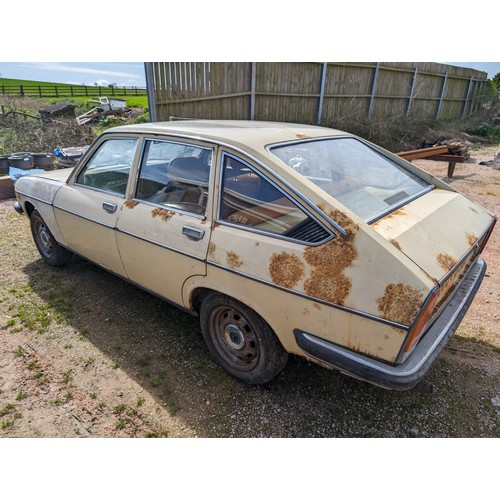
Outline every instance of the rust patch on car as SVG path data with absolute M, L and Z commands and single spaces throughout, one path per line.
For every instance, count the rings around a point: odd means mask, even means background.
M 235 252 L 231 251 L 230 251 L 226 253 L 226 260 L 228 265 L 231 269 L 235 269 L 241 267 L 243 264 L 239 257 Z
M 132 209 L 138 205 L 139 203 L 140 202 L 129 200 L 127 200 L 124 204 L 125 207 L 131 209 Z
M 214 229 L 220 226 L 220 224 L 214 221 L 211 226 L 211 229 Z
M 457 260 L 448 254 L 442 253 L 437 256 L 437 258 L 438 264 L 446 271 L 450 271 L 457 264 Z
M 296 133 L 296 137 L 299 139 L 307 139 L 311 138 L 311 136 L 304 134 L 299 134 L 301 133 L 297 134 Z
M 393 239 L 389 239 L 389 242 L 399 250 L 402 251 L 402 249 L 400 245 L 397 240 Z
M 477 214 L 479 212 L 472 206 L 468 206 L 468 209 Z
M 308 247 L 304 252 L 304 257 L 306 261 L 312 268 L 310 275 L 304 284 L 304 290 L 307 294 L 332 303 L 343 305 L 350 292 L 352 285 L 350 278 L 345 275 L 345 271 L 358 256 L 354 242 L 359 226 L 342 212 L 336 210 L 327 214 L 347 232 L 347 236 L 338 236 L 332 240 L 322 245 L 314 247 Z
M 313 308 L 314 306 L 317 310 L 321 310 L 321 305 L 317 303 L 314 303 Z
M 469 246 L 473 246 L 476 242 L 478 238 L 474 234 L 466 232 L 465 233 L 466 240 Z
M 419 289 L 400 283 L 398 284 L 390 284 L 386 286 L 384 296 L 377 301 L 379 310 L 382 318 L 386 319 L 409 326 L 413 323 L 417 315 L 423 300 L 423 296 Z
M 273 282 L 278 285 L 287 288 L 292 288 L 296 286 L 299 281 L 304 277 L 304 264 L 300 258 L 297 255 L 288 253 L 284 251 L 279 254 L 274 253 L 270 259 L 269 268 L 269 273 Z
M 165 222 L 168 222 L 175 213 L 175 212 L 162 208 L 157 208 L 153 210 L 152 210 L 151 214 L 153 218 L 158 217 Z
M 216 249 L 216 245 L 212 242 L 210 242 L 208 248 L 208 255 L 209 255 L 213 257 L 215 253 Z

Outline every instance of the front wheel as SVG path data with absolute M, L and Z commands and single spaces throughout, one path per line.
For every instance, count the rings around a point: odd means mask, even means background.
M 51 266 L 61 266 L 66 264 L 72 259 L 72 253 L 57 243 L 38 211 L 34 210 L 30 216 L 30 222 L 31 230 L 35 244 L 44 261 Z
M 200 310 L 200 316 L 201 328 L 205 342 L 218 364 L 236 378 L 245 383 L 255 385 L 265 384 L 273 379 L 284 367 L 289 356 L 267 323 L 250 308 L 229 297 L 216 293 L 208 295 L 203 301 Z

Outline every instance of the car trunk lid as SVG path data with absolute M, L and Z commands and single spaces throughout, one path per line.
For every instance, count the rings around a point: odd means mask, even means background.
M 399 209 L 372 223 L 373 228 L 420 267 L 435 283 L 442 282 L 452 274 L 456 276 L 455 282 L 460 277 L 477 254 L 481 251 L 494 219 L 492 215 L 457 192 L 437 188 Z

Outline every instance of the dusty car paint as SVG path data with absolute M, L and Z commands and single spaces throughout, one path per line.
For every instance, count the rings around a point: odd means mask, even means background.
M 330 367 L 330 363 L 308 352 L 299 344 L 297 332 L 304 332 L 332 346 L 339 346 L 353 353 L 353 364 L 359 354 L 394 366 L 410 356 L 412 349 L 406 349 L 409 336 L 432 295 L 435 317 L 439 314 L 478 257 L 494 218 L 445 184 L 397 157 L 393 160 L 432 183 L 434 189 L 373 221 L 366 221 L 351 212 L 333 197 L 276 158 L 270 151 L 271 145 L 288 141 L 308 141 L 318 137 L 343 136 L 348 134 L 323 128 L 285 124 L 201 121 L 127 126 L 106 132 L 82 159 L 74 172 L 46 173 L 24 179 L 17 186 L 21 205 L 27 213 L 36 207 L 60 244 L 168 301 L 196 313 L 204 290 L 218 291 L 248 306 L 267 322 L 285 350 Z M 135 188 L 144 141 L 151 138 L 197 145 L 213 152 L 206 212 L 198 214 L 134 198 Z M 219 212 L 223 158 L 231 156 L 245 163 L 251 171 L 245 176 L 245 183 L 258 176 L 269 182 L 323 230 L 325 236 L 321 241 L 309 243 L 242 226 L 247 222 L 239 213 L 224 221 Z M 127 137 L 128 131 L 139 141 L 124 196 L 80 186 L 74 182 L 79 171 L 101 142 L 110 137 Z M 373 146 L 385 156 L 391 154 Z

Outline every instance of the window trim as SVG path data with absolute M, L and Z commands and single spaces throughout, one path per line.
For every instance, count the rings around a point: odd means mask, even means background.
M 80 165 L 75 169 L 67 184 L 102 193 L 122 199 L 126 199 L 128 190 L 129 190 L 130 181 L 133 175 L 134 166 L 141 141 L 140 136 L 124 136 L 114 137 L 111 135 L 101 137 L 103 139 L 99 141 L 88 151 L 88 157 L 86 154 L 85 161 L 80 168 Z M 127 180 L 127 184 L 123 195 L 119 193 L 80 183 L 78 180 L 83 171 L 87 168 L 89 163 L 97 152 L 99 151 L 104 144 L 111 140 L 136 140 L 136 146 L 130 167 L 130 169 Z
M 131 200 L 154 207 L 165 208 L 173 212 L 184 215 L 188 215 L 201 220 L 206 220 L 209 206 L 208 202 L 204 214 L 198 214 L 173 207 L 166 204 L 157 203 L 139 198 L 137 198 L 137 191 L 141 172 L 146 152 L 146 144 L 149 142 L 160 142 L 198 148 L 212 152 L 212 157 L 209 176 L 208 187 L 209 193 L 208 200 L 211 199 L 210 191 L 214 192 L 211 180 L 215 166 L 216 150 L 216 146 L 208 146 L 193 142 L 185 142 L 177 140 L 173 140 L 168 138 L 158 138 L 149 136 L 143 138 L 133 186 L 131 192 Z
M 222 151 L 220 159 L 219 180 L 218 178 L 219 194 L 217 204 L 216 220 L 218 224 L 266 236 L 296 243 L 305 246 L 320 246 L 335 238 L 337 235 L 333 232 L 323 223 L 309 210 L 295 200 L 271 178 L 253 166 L 247 161 L 240 157 L 232 153 L 226 151 Z M 268 231 L 257 229 L 251 226 L 247 226 L 242 224 L 236 224 L 221 218 L 221 208 L 224 191 L 224 181 L 225 157 L 233 158 L 246 166 L 253 172 L 268 182 L 284 196 L 315 222 L 321 226 L 328 234 L 329 236 L 319 242 L 308 242 L 292 238 Z

